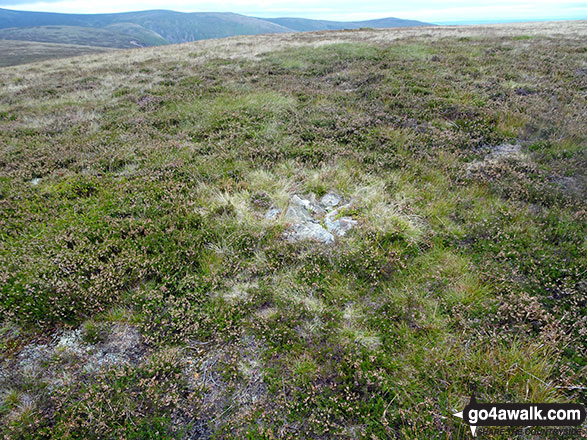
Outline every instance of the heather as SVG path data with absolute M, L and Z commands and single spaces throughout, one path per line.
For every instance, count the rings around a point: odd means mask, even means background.
M 462 35 L 437 30 L 435 35 L 367 30 L 282 36 L 263 50 L 264 36 L 95 55 L 0 69 L 0 411 L 2 435 L 7 439 L 330 438 L 463 438 L 468 430 L 452 413 L 462 410 L 474 390 L 480 402 L 585 402 L 585 101 L 584 22 L 555 30 L 511 25 L 508 29 L 476 28 Z M 357 224 L 332 244 L 287 240 L 288 219 L 266 219 L 268 209 L 286 210 L 294 195 L 319 198 L 331 192 L 352 203 L 342 214 Z M 523 438 L 521 431 L 487 432 L 486 438 Z

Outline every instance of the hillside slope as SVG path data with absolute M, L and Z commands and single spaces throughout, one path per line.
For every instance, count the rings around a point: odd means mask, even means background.
M 408 20 L 393 18 L 388 18 L 360 21 L 354 21 L 344 22 L 286 17 L 280 18 L 266 18 L 265 20 L 278 24 L 290 29 L 298 31 L 340 30 L 347 29 L 372 28 L 387 28 L 402 27 L 429 26 L 432 24 L 414 20 Z
M 586 308 L 587 165 L 585 36 L 587 22 L 344 31 L 252 36 L 105 53 L 0 69 L 0 438 L 19 439 L 454 439 L 470 438 L 470 429 L 452 414 L 463 409 L 474 392 L 479 402 L 584 402 Z M 480 431 L 484 439 L 505 440 L 529 435 L 525 428 Z M 570 438 L 585 438 L 583 427 L 568 432 Z M 554 431 L 535 429 L 531 435 L 549 437 Z
M 12 28 L 0 29 L 0 40 L 14 40 L 66 44 L 71 44 L 100 47 L 123 48 L 131 48 L 162 45 L 169 43 L 159 35 L 133 24 L 120 24 L 101 29 L 76 26 L 44 26 L 28 28 Z
M 0 67 L 12 66 L 22 64 L 47 60 L 57 58 L 63 58 L 104 52 L 111 49 L 100 48 L 95 46 L 86 46 L 63 44 L 46 43 L 26 41 L 0 40 Z
M 270 33 L 291 32 L 291 30 L 277 24 L 260 19 L 232 13 L 183 13 L 171 11 L 158 10 L 111 14 L 68 14 L 16 11 L 0 9 L 0 29 L 5 28 L 51 26 L 69 26 L 95 28 L 100 28 L 123 23 L 132 23 L 154 32 L 161 36 L 170 43 L 180 43 L 202 39 L 219 38 L 236 35 Z
M 147 12 L 126 13 L 112 18 L 113 22 L 127 21 L 139 24 L 158 33 L 171 43 L 180 43 L 213 38 L 219 38 L 242 35 L 292 32 L 280 25 L 263 20 L 232 13 L 181 13 L 170 11 L 145 11 Z
M 205 39 L 252 34 L 277 33 L 313 30 L 350 29 L 364 27 L 387 27 L 420 26 L 426 24 L 415 21 L 390 18 L 360 22 L 338 22 L 291 18 L 262 19 L 231 13 L 185 13 L 163 10 L 157 10 L 112 14 L 66 14 L 16 11 L 0 9 L 0 28 L 37 28 L 58 25 L 62 26 L 100 28 L 127 23 L 132 23 L 154 32 L 169 43 L 180 43 Z M 44 37 L 43 41 L 52 41 Z M 40 38 L 38 33 L 33 38 Z

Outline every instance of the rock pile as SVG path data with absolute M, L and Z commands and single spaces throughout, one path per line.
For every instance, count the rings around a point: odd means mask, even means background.
M 275 208 L 269 209 L 265 215 L 266 219 L 274 220 L 282 216 L 290 224 L 284 236 L 291 241 L 312 240 L 331 245 L 335 240 L 335 236 L 343 236 L 358 223 L 355 219 L 341 215 L 350 207 L 351 203 L 343 204 L 343 199 L 337 194 L 330 192 L 317 201 L 313 195 L 306 199 L 293 195 L 285 212 Z

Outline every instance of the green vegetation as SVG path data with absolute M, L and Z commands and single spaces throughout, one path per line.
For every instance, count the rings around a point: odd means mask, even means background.
M 3 374 L 0 378 L 0 434 L 10 439 L 333 438 L 464 438 L 467 428 L 451 414 L 464 408 L 474 390 L 479 401 L 520 402 L 585 401 L 578 387 L 585 386 L 585 205 L 584 42 L 570 37 L 543 37 L 413 38 L 375 44 L 345 32 L 343 43 L 285 48 L 259 57 L 201 58 L 186 56 L 200 46 L 181 46 L 161 58 L 152 50 L 90 58 L 0 71 L 0 349 Z M 269 207 L 286 208 L 292 194 L 321 196 L 332 190 L 354 203 L 340 214 L 356 219 L 359 225 L 331 245 L 283 240 L 287 222 L 266 220 Z M 484 439 L 522 438 L 522 432 L 487 432 Z

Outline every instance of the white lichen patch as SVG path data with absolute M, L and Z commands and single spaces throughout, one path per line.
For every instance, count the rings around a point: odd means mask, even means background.
M 516 162 L 526 162 L 529 160 L 528 155 L 521 151 L 521 145 L 517 144 L 504 144 L 493 147 L 483 159 L 469 163 L 466 167 L 466 176 L 469 177 L 479 173 L 483 173 L 487 170 L 500 165 L 500 163 L 511 161 Z
M 52 340 L 44 343 L 33 343 L 25 345 L 15 356 L 0 363 L 0 404 L 10 408 L 10 411 L 0 418 L 0 423 L 21 419 L 36 410 L 38 404 L 49 395 L 60 389 L 87 379 L 88 375 L 93 375 L 104 369 L 125 364 L 138 365 L 149 351 L 137 329 L 127 324 L 119 323 L 105 323 L 100 325 L 101 332 L 99 340 L 95 342 L 88 342 L 87 328 L 64 331 L 54 336 Z M 30 391 L 22 392 L 22 383 L 26 383 Z
M 0 378 L 0 390 L 4 388 L 3 384 L 23 375 L 33 377 L 41 383 L 45 384 L 50 391 L 70 383 L 83 374 L 94 374 L 103 368 L 123 364 L 138 364 L 148 351 L 138 331 L 135 327 L 125 324 L 116 323 L 104 325 L 104 339 L 94 343 L 90 343 L 84 340 L 84 329 L 67 330 L 56 336 L 50 343 L 40 344 L 28 344 L 11 360 L 6 360 L 1 369 L 4 373 Z

